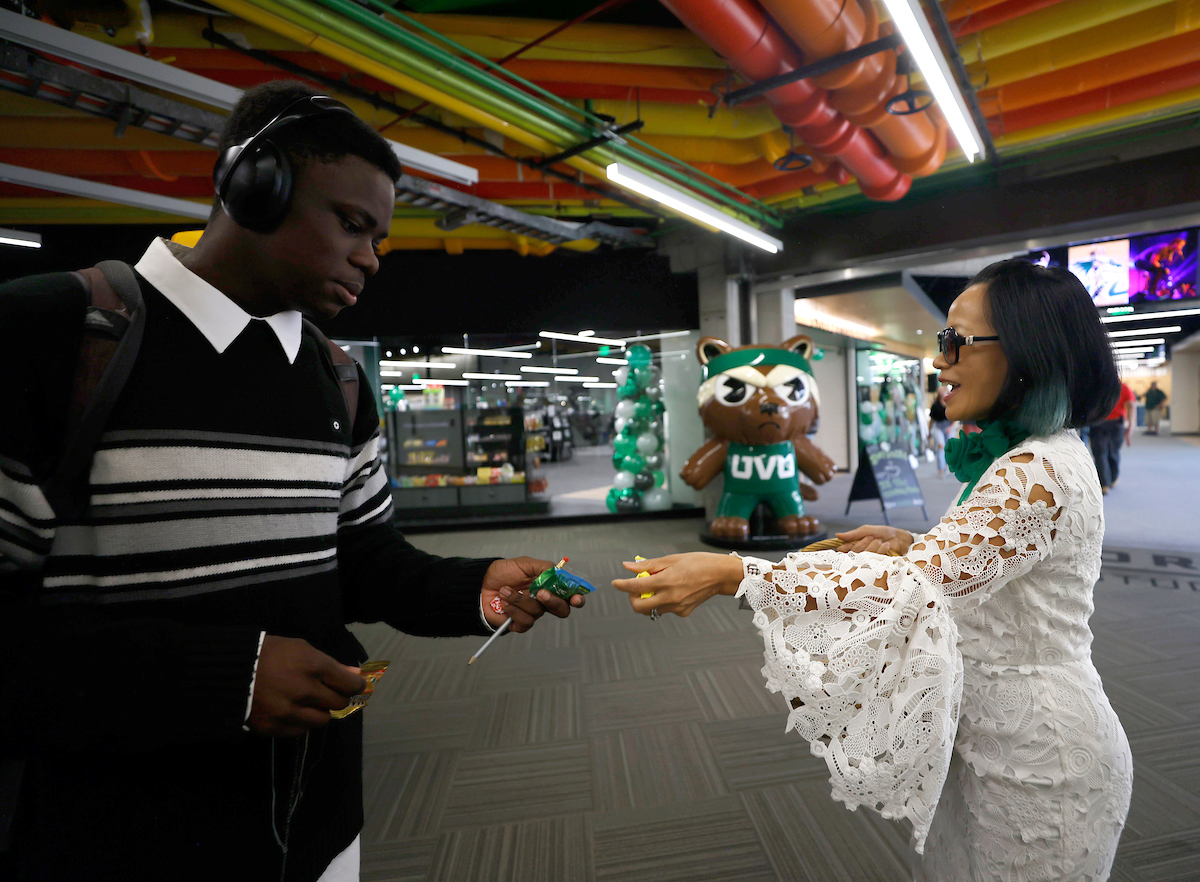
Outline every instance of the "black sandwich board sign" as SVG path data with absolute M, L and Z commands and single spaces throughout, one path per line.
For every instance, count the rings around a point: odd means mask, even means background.
M 907 506 L 920 506 L 924 515 L 928 520 L 922 492 L 907 453 L 903 450 L 880 445 L 864 445 L 860 450 L 859 464 L 849 495 L 846 510 L 848 515 L 852 501 L 880 499 L 885 523 L 889 524 L 888 511 L 893 508 Z

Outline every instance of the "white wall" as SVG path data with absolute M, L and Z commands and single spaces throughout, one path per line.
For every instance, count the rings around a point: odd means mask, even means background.
M 1171 371 L 1170 425 L 1172 433 L 1200 433 L 1200 352 L 1176 352 L 1172 354 Z

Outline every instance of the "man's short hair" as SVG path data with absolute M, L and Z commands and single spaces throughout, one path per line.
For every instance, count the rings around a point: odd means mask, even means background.
M 287 152 L 295 171 L 312 162 L 335 162 L 347 156 L 356 156 L 377 167 L 396 183 L 402 172 L 402 166 L 386 139 L 356 115 L 340 114 L 327 114 L 291 123 L 272 134 L 271 141 Z M 283 79 L 266 82 L 246 91 L 228 118 L 220 140 L 218 155 L 252 137 L 289 106 L 306 97 L 322 94 L 300 81 Z M 214 213 L 221 208 L 219 196 L 214 205 Z

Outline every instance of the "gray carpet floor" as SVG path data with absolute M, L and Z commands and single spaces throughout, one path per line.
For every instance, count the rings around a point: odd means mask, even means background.
M 571 556 L 571 566 L 600 589 L 567 620 L 544 619 L 528 634 L 505 636 L 472 666 L 465 665 L 481 639 L 416 639 L 377 625 L 358 629 L 370 656 L 394 661 L 366 711 L 364 880 L 490 880 L 580 882 L 616 880 L 793 880 L 885 882 L 907 878 L 907 833 L 865 809 L 851 813 L 830 800 L 825 767 L 795 734 L 784 734 L 785 709 L 762 685 L 760 639 L 732 598 L 715 598 L 685 620 L 670 615 L 656 622 L 631 614 L 625 596 L 608 586 L 622 559 L 698 549 L 699 519 L 419 535 L 415 544 L 441 554 Z M 1112 879 L 1200 881 L 1200 558 L 1137 549 L 1185 547 L 1188 531 L 1175 529 L 1171 507 L 1159 500 L 1131 501 L 1158 471 L 1150 455 L 1142 478 L 1130 455 L 1121 511 L 1156 512 L 1129 549 L 1107 545 L 1105 575 L 1096 590 L 1094 657 L 1133 746 L 1136 768 L 1132 808 Z M 1200 494 L 1200 447 L 1175 438 L 1163 462 L 1195 464 L 1172 478 L 1184 511 Z M 865 502 L 857 522 L 878 520 Z M 1164 530 L 1181 541 L 1156 545 Z

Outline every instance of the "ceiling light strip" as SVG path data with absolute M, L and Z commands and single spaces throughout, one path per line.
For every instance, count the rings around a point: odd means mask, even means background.
M 442 385 L 445 386 L 467 386 L 470 384 L 468 380 L 462 379 L 442 379 L 420 378 L 414 378 L 414 382 L 421 387 Z
M 1117 331 L 1112 331 L 1108 332 L 1109 336 L 1113 338 L 1126 337 L 1131 337 L 1148 334 L 1161 333 L 1176 333 L 1181 331 L 1183 327 L 1176 325 L 1171 326 L 1161 326 L 1149 328 Z
M 766 234 L 752 226 L 652 178 L 619 163 L 611 163 L 605 169 L 609 180 L 632 191 L 661 203 L 684 215 L 721 230 L 771 253 L 777 253 L 783 249 L 782 241 Z
M 614 382 L 592 382 L 583 384 L 584 388 L 596 388 L 615 389 L 619 385 Z
M 556 374 L 575 375 L 579 373 L 579 369 L 571 368 L 548 367 L 538 366 L 528 366 L 522 365 L 519 369 L 523 372 L 549 374 Z
M 630 337 L 625 339 L 626 344 L 642 341 L 660 339 L 666 339 L 687 336 L 694 332 L 686 330 L 681 331 L 675 331 Z
M 5 228 L 0 228 L 0 244 L 36 249 L 42 247 L 42 237 L 40 234 Z
M 481 349 L 462 347 L 442 347 L 442 354 L 474 355 L 484 357 L 493 357 L 523 359 L 532 359 L 532 353 L 528 352 L 493 349 Z
M 961 92 L 937 43 L 918 0 L 883 0 L 895 26 L 901 34 L 907 49 L 922 75 L 928 88 L 937 102 L 965 156 L 971 162 L 983 152 L 982 139 Z
M 523 379 L 520 374 L 510 374 L 496 373 L 492 374 L 471 372 L 463 372 L 462 378 L 468 380 L 498 381 L 502 380 L 509 381 L 518 381 Z
M 1145 344 L 1165 344 L 1165 338 L 1159 337 L 1158 338 L 1142 339 L 1133 339 L 1122 341 L 1112 341 L 1110 346 L 1114 349 L 1123 349 L 1127 347 Z
M 549 339 L 573 341 L 597 345 L 604 345 L 625 347 L 625 341 L 621 339 L 599 337 L 549 331 L 540 331 L 538 336 Z
M 560 376 L 555 378 L 558 382 L 580 383 L 599 382 L 599 377 L 597 376 Z
M 1200 308 L 1190 308 L 1192 309 L 1169 310 L 1150 312 L 1104 316 L 1100 319 L 1104 323 L 1112 323 L 1143 320 L 1170 320 L 1178 317 L 1194 315 L 1200 315 Z
M 0 181 L 115 204 L 125 205 L 166 214 L 206 220 L 211 213 L 211 202 L 203 203 L 158 195 L 153 193 L 105 184 L 4 163 L 0 163 Z
M 426 362 L 422 361 L 386 360 L 381 360 L 379 363 L 382 368 L 392 369 L 397 368 L 419 368 L 442 369 L 453 369 L 459 367 L 454 362 L 446 362 L 432 361 Z

